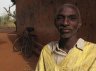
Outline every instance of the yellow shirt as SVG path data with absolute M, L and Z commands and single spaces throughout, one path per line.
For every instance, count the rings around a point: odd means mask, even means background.
M 46 45 L 42 50 L 38 63 L 36 69 L 36 71 L 96 71 L 96 44 L 94 44 L 90 42 L 84 41 L 84 46 L 81 47 L 83 48 L 77 48 L 75 45 L 71 50 L 66 56 L 67 57 L 63 57 L 65 58 L 61 60 L 63 61 L 61 61 L 57 64 L 55 61 L 53 56 L 52 55 L 52 51 L 49 47 L 49 44 Z M 80 44 L 77 43 L 79 47 Z

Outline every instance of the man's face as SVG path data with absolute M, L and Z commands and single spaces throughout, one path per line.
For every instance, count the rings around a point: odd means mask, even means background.
M 63 6 L 63 9 L 59 11 L 57 15 L 55 20 L 55 24 L 57 28 L 60 33 L 60 36 L 63 38 L 69 38 L 75 34 L 77 33 L 79 26 L 80 28 L 81 22 L 80 24 L 80 19 L 76 10 L 70 7 L 65 6 L 64 8 Z

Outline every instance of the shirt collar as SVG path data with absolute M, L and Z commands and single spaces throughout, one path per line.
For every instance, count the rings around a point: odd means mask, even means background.
M 84 40 L 81 38 L 79 38 L 77 42 L 74 46 L 80 50 L 83 51 L 83 49 L 85 45 L 85 40 Z M 57 49 L 61 51 L 63 50 L 59 48 L 59 44 L 58 41 L 54 41 L 56 42 L 51 42 L 49 45 L 49 47 L 53 52 Z M 50 48 L 50 46 L 51 46 L 51 47 Z
M 83 49 L 85 45 L 85 41 L 81 38 L 79 38 L 75 46 L 77 48 L 81 50 L 83 50 Z

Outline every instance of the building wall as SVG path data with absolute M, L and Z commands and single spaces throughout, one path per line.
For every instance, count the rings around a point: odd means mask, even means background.
M 29 1 L 25 0 L 16 0 L 17 12 L 17 26 L 18 30 L 17 28 L 18 33 L 21 33 L 26 27 L 30 27 L 30 26 L 35 28 L 35 33 L 37 36 L 39 42 L 43 44 L 45 44 L 50 41 L 55 40 L 57 40 L 58 35 L 57 31 L 54 26 L 54 17 L 56 10 L 56 8 L 63 4 L 64 3 L 75 3 L 79 8 L 81 12 L 82 19 L 83 25 L 79 35 L 85 39 L 93 42 L 96 42 L 96 37 L 94 36 L 96 36 L 95 32 L 96 28 L 95 26 L 96 26 L 95 22 L 96 24 L 95 18 L 96 20 L 96 8 L 95 10 L 96 5 L 96 1 L 95 0 L 89 1 L 91 0 L 27 0 Z
M 96 4 L 96 0 L 27 0 L 29 1 L 25 0 L 16 0 L 17 11 L 16 15 L 17 13 L 17 30 L 18 34 L 22 33 L 25 29 L 27 27 L 33 27 L 34 29 L 34 31 L 37 37 L 37 38 L 36 42 L 37 41 L 42 44 L 44 45 L 45 44 L 53 40 L 58 40 L 59 36 L 58 38 L 58 33 L 55 27 L 54 26 L 54 18 L 56 10 L 56 8 L 57 8 L 64 3 L 72 3 L 76 4 L 79 8 L 81 13 L 82 21 L 83 24 L 80 31 L 79 36 L 85 39 L 86 40 L 93 42 L 96 42 L 96 36 L 95 32 L 96 28 L 96 8 L 95 10 Z M 34 70 L 34 66 L 33 64 L 33 68 Z

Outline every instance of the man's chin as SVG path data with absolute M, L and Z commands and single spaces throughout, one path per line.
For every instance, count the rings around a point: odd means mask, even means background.
M 63 38 L 70 38 L 72 36 L 69 34 L 64 34 L 60 36 Z

